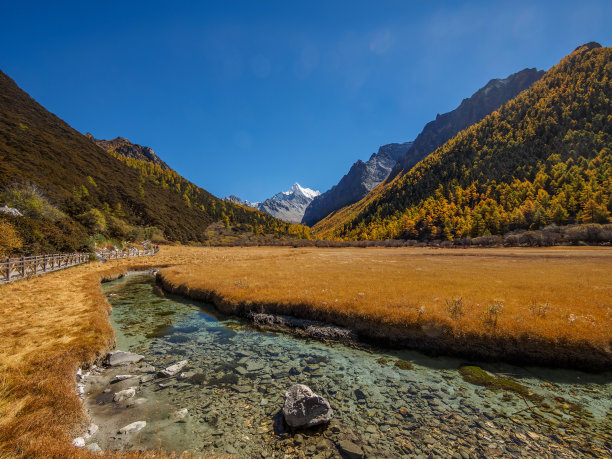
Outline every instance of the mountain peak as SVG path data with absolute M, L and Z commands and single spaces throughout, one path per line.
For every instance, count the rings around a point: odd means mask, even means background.
M 586 43 L 577 47 L 573 52 L 582 51 L 588 51 L 597 48 L 601 48 L 600 44 L 594 41 L 593 41 Z
M 298 182 L 295 182 L 288 192 L 284 192 L 287 194 L 291 193 L 295 193 L 300 194 L 310 199 L 312 199 L 317 196 L 321 194 L 318 190 L 313 190 L 309 188 L 305 188 L 301 186 Z
M 309 188 L 303 187 L 296 181 L 289 190 L 279 192 L 262 202 L 252 202 L 241 199 L 233 195 L 223 198 L 224 200 L 254 208 L 285 221 L 295 223 L 300 223 L 307 207 L 315 197 L 319 196 L 320 192 Z
M 126 138 L 120 136 L 110 140 L 96 139 L 93 135 L 88 132 L 85 136 L 102 148 L 108 151 L 116 154 L 120 154 L 126 157 L 150 162 L 158 165 L 167 170 L 171 170 L 169 166 L 157 156 L 152 148 L 132 143 Z
M 396 177 L 400 172 L 409 170 L 420 161 L 462 130 L 478 122 L 529 87 L 544 75 L 544 71 L 533 68 L 526 68 L 505 78 L 498 78 L 490 80 L 486 85 L 478 90 L 471 96 L 463 100 L 457 108 L 449 112 L 437 115 L 435 120 L 427 123 L 406 154 L 400 158 L 386 180 L 389 181 Z

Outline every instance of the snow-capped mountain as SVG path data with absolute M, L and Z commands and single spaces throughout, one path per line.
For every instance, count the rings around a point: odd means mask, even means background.
M 280 192 L 262 202 L 252 202 L 241 199 L 233 195 L 223 198 L 224 200 L 251 207 L 267 213 L 279 219 L 293 223 L 300 223 L 304 215 L 305 210 L 315 197 L 319 196 L 321 192 L 303 187 L 296 182 L 289 190 Z

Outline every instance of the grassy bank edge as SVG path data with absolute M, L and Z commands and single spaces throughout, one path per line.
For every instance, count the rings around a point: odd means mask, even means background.
M 89 420 L 83 404 L 76 390 L 76 373 L 79 368 L 87 368 L 100 361 L 115 345 L 115 334 L 109 319 L 111 307 L 101 289 L 102 282 L 117 279 L 129 271 L 149 270 L 154 266 L 133 259 L 99 271 L 81 273 L 79 268 L 70 270 L 75 277 L 74 286 L 85 295 L 88 311 L 87 321 L 77 333 L 71 332 L 72 341 L 44 355 L 38 355 L 21 365 L 19 374 L 2 370 L 0 377 L 0 411 L 7 420 L 0 428 L 0 458 L 18 457 L 71 458 L 141 458 L 178 457 L 154 451 L 140 452 L 106 452 L 102 455 L 92 453 L 82 448 L 74 448 L 71 443 L 73 438 L 85 430 Z
M 554 340 L 541 336 L 524 334 L 517 336 L 466 333 L 456 334 L 448 325 L 432 320 L 414 323 L 407 325 L 390 322 L 371 317 L 359 317 L 328 309 L 318 308 L 316 304 L 302 303 L 270 303 L 246 300 L 238 301 L 223 295 L 214 289 L 195 288 L 178 279 L 170 280 L 162 268 L 157 274 L 156 279 L 163 289 L 171 293 L 195 300 L 213 304 L 220 312 L 246 318 L 252 313 L 260 313 L 286 315 L 303 319 L 314 320 L 346 328 L 355 333 L 363 341 L 384 346 L 414 349 L 430 355 L 443 355 L 463 358 L 468 360 L 501 361 L 522 365 L 533 365 L 568 368 L 591 372 L 608 371 L 612 370 L 612 352 L 608 349 L 594 345 L 586 340 L 571 342 L 564 340 Z

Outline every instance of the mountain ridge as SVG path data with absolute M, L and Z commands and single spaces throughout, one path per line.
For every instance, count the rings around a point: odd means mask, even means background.
M 449 239 L 499 234 L 516 229 L 539 229 L 549 224 L 608 223 L 612 209 L 612 149 L 612 50 L 589 42 L 564 58 L 528 89 L 477 123 L 462 131 L 412 168 L 382 184 L 362 200 L 329 216 L 313 228 L 319 237 L 347 239 L 384 239 L 388 238 Z
M 0 181 L 6 188 L 0 191 L 0 206 L 5 204 L 13 208 L 12 201 L 17 200 L 32 207 L 31 215 L 23 217 L 12 217 L 5 213 L 0 213 L 0 218 L 7 219 L 19 230 L 25 242 L 24 249 L 32 253 L 43 253 L 47 251 L 87 249 L 95 235 L 124 239 L 136 237 L 142 238 L 161 233 L 170 241 L 207 243 L 206 227 L 217 221 L 252 228 L 254 233 L 289 234 L 306 235 L 302 229 L 277 220 L 266 214 L 222 201 L 203 189 L 186 180 L 177 173 L 158 164 L 111 153 L 100 147 L 39 104 L 16 84 L 9 76 L 0 71 Z M 44 215 L 36 208 L 42 206 L 50 208 Z
M 408 170 L 422 159 L 449 140 L 462 130 L 476 123 L 527 88 L 544 75 L 544 71 L 533 68 L 527 68 L 503 78 L 492 79 L 468 98 L 464 98 L 458 107 L 446 113 L 437 115 L 435 120 L 428 122 L 420 133 L 415 139 L 412 147 L 397 163 L 385 181 L 393 180 L 402 170 Z
M 119 137 L 109 140 L 97 139 L 89 132 L 84 135 L 106 151 L 122 155 L 126 157 L 150 162 L 158 165 L 166 170 L 172 169 L 156 154 L 152 148 L 133 143 L 123 137 Z
M 373 153 L 367 161 L 357 160 L 338 183 L 324 193 L 313 199 L 304 212 L 302 223 L 311 226 L 334 211 L 344 206 L 354 203 L 362 198 L 377 185 L 386 179 L 392 168 L 398 160 L 412 145 L 412 142 L 394 143 L 380 146 L 377 153 Z

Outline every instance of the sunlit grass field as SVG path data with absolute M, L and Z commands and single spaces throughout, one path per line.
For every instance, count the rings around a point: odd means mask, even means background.
M 311 311 L 333 312 L 382 324 L 411 326 L 415 324 L 436 323 L 449 327 L 456 334 L 469 333 L 500 335 L 530 334 L 554 339 L 583 340 L 609 347 L 612 337 L 612 250 L 607 248 L 487 249 L 387 249 L 383 248 L 317 249 L 231 249 L 225 257 L 211 261 L 203 259 L 197 263 L 169 268 L 161 272 L 170 284 L 187 286 L 191 290 L 213 291 L 229 303 L 261 303 L 285 306 L 286 312 L 299 312 L 299 308 L 306 307 Z M 234 258 L 238 252 L 241 256 L 239 261 Z
M 108 319 L 109 305 L 100 290 L 100 279 L 135 268 L 167 266 L 162 272 L 167 282 L 197 292 L 213 293 L 220 301 L 255 308 L 259 305 L 274 305 L 277 311 L 323 317 L 345 317 L 372 324 L 384 333 L 385 327 L 424 327 L 434 334 L 441 327 L 453 334 L 475 333 L 492 337 L 530 335 L 558 340 L 585 341 L 609 353 L 612 337 L 612 248 L 488 249 L 378 249 L 208 248 L 164 247 L 157 256 L 90 264 L 7 285 L 0 286 L 1 337 L 0 346 L 0 456 L 91 456 L 86 452 L 72 448 L 70 442 L 87 420 L 76 391 L 75 373 L 78 367 L 93 362 L 112 347 L 114 335 Z

